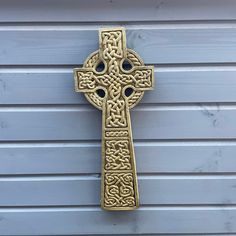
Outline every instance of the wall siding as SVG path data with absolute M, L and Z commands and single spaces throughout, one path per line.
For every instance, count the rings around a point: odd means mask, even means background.
M 0 4 L 0 236 L 35 235 L 115 235 L 149 235 L 168 236 L 186 235 L 191 236 L 236 235 L 236 122 L 236 52 L 236 1 L 232 0 L 199 1 L 191 0 L 139 0 L 135 1 L 101 0 L 46 0 L 40 1 L 20 0 L 2 0 Z M 146 93 L 140 104 L 131 111 L 139 185 L 141 208 L 132 212 L 107 212 L 100 209 L 99 204 L 100 195 L 101 123 L 101 112 L 92 107 L 80 93 L 75 93 L 73 81 L 73 68 L 81 65 L 87 56 L 98 48 L 98 28 L 115 25 L 127 27 L 127 46 L 136 50 L 146 63 L 155 65 L 155 90 Z

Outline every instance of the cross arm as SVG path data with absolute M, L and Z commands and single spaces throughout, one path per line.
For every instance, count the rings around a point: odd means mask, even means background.
M 115 57 L 116 61 L 121 60 L 121 59 L 126 57 L 127 53 L 126 46 L 126 38 L 125 29 L 121 27 L 117 28 L 111 29 L 101 29 L 99 32 L 99 43 L 100 47 L 99 54 L 100 52 L 100 57 L 107 61 L 112 61 Z
M 95 72 L 93 69 L 94 68 L 75 68 L 74 70 L 74 74 L 75 86 L 76 92 L 91 92 L 95 91 L 97 84 Z
M 149 90 L 153 88 L 154 86 L 154 67 L 152 66 L 139 66 L 133 68 L 132 72 L 125 74 L 122 76 L 127 80 L 125 81 L 129 81 L 128 84 L 132 85 L 135 89 L 140 90 Z

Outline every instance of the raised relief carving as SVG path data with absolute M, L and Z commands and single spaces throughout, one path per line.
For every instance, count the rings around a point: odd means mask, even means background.
M 99 31 L 99 50 L 91 54 L 84 63 L 83 67 L 74 69 L 75 86 L 77 92 L 84 92 L 89 102 L 102 111 L 103 116 L 102 141 L 102 147 L 101 206 L 107 210 L 131 210 L 136 209 L 139 205 L 138 188 L 135 161 L 129 110 L 137 104 L 141 99 L 145 90 L 149 90 L 153 88 L 154 78 L 154 71 L 153 66 L 145 66 L 140 57 L 132 50 L 126 48 L 126 38 L 124 28 L 113 28 L 109 29 L 103 29 Z

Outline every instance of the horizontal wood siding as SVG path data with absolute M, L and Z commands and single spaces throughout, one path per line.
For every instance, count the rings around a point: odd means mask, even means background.
M 64 174 L 81 175 L 96 174 L 100 173 L 100 154 L 101 150 L 99 141 L 90 141 L 86 142 L 76 141 L 60 141 L 54 142 L 50 141 L 30 142 L 20 141 L 22 142 L 8 142 L 0 145 L 0 154 L 1 158 L 0 175 L 7 176 L 12 176 L 25 174 L 30 175 L 53 174 Z M 136 154 L 137 169 L 139 174 L 184 174 L 212 174 L 231 175 L 235 170 L 236 160 L 235 156 L 236 148 L 236 142 L 226 140 L 224 141 L 186 141 L 188 140 L 180 141 L 148 141 L 144 140 L 143 142 L 137 141 L 134 142 Z
M 236 138 L 236 125 L 235 121 L 236 111 L 235 107 L 220 107 L 214 104 L 212 107 L 199 105 L 199 106 L 161 107 L 155 106 L 143 106 L 140 105 L 132 110 L 131 115 L 134 139 L 148 140 L 189 139 L 219 139 Z M 33 109 L 32 107 L 8 108 L 3 107 L 0 117 L 1 126 L 0 140 L 4 141 L 43 140 L 98 140 L 101 136 L 101 112 L 89 106 L 83 107 L 57 107 L 53 108 L 51 107 L 38 107 Z
M 127 235 L 189 236 L 236 235 L 236 229 L 236 52 L 236 1 L 232 0 L 221 1 L 191 0 L 128 0 L 124 1 L 112 0 L 45 0 L 41 1 L 21 0 L 2 0 L 0 4 L 0 235 L 48 236 L 57 235 Z M 101 127 L 101 112 L 92 107 L 80 92 L 75 94 L 73 80 L 73 68 L 81 65 L 89 54 L 98 48 L 98 28 L 116 25 L 127 27 L 127 45 L 137 51 L 146 63 L 155 65 L 155 90 L 147 92 L 140 104 L 131 111 L 132 124 L 139 184 L 141 207 L 134 212 L 107 212 L 100 209 Z
M 232 63 L 236 61 L 236 55 L 233 49 L 236 48 L 236 28 L 229 25 L 218 26 L 201 24 L 196 26 L 186 25 L 174 26 L 170 27 L 156 24 L 142 26 L 137 24 L 134 27 L 127 25 L 127 46 L 137 51 L 144 61 L 148 64 L 212 63 Z M 0 44 L 5 46 L 0 51 L 0 64 L 5 65 L 75 65 L 82 64 L 89 54 L 98 49 L 98 29 L 105 26 L 101 24 L 98 26 L 64 26 L 62 27 L 53 25 L 45 26 L 23 26 L 19 27 L 9 26 L 0 27 L 0 33 L 2 36 L 0 39 Z
M 157 66 L 155 69 L 156 89 L 146 93 L 140 103 L 147 104 L 164 104 L 169 103 L 173 104 L 186 103 L 234 103 L 236 100 L 236 67 L 223 66 L 215 66 L 203 68 L 187 67 L 173 67 L 175 68 Z M 2 103 L 11 105 L 38 104 L 85 104 L 89 104 L 82 93 L 76 93 L 74 89 L 74 81 L 70 79 L 73 77 L 72 68 L 65 69 L 61 68 L 57 68 L 49 69 L 45 68 L 33 69 L 30 68 L 16 69 L 9 68 L 0 70 L 0 99 Z
M 124 2 L 120 2 L 120 0 L 101 0 L 97 3 L 94 3 L 94 0 L 55 0 L 46 0 L 34 2 L 30 0 L 22 0 L 19 4 L 17 0 L 1 0 L 0 17 L 0 22 L 60 22 L 92 22 L 90 23 L 116 21 L 121 22 L 125 21 L 130 22 L 136 21 L 140 22 L 151 21 L 172 21 L 195 20 L 229 20 L 236 19 L 235 6 L 235 0 L 224 0 L 224 3 L 220 0 L 215 0 L 213 5 L 210 1 L 200 0 L 178 0 L 178 2 L 170 0 L 166 1 L 158 0 L 136 0 L 134 5 L 133 0 L 127 0 Z
M 94 173 L 89 176 L 53 176 L 47 177 L 43 176 L 31 177 L 3 177 L 0 181 L 0 188 L 2 191 L 0 197 L 1 206 L 56 206 L 73 206 L 77 205 L 82 206 L 98 206 L 100 201 L 100 178 Z M 236 204 L 236 177 L 229 176 L 221 178 L 218 176 L 184 176 L 160 176 L 156 173 L 155 175 L 146 174 L 139 176 L 139 182 L 140 202 L 143 206 L 148 205 L 174 205 L 179 204 L 183 205 L 196 204 L 201 204 L 205 205 L 210 204 Z

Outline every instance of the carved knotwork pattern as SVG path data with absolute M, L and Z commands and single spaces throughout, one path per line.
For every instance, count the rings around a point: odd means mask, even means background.
M 90 102 L 96 107 L 99 109 L 102 109 L 103 99 L 93 92 L 87 92 L 85 95 Z M 100 60 L 98 51 L 96 51 L 90 56 L 88 58 L 85 62 L 84 64 L 84 68 L 91 68 L 95 69 L 96 65 L 98 64 Z M 145 92 L 141 90 L 137 90 L 129 97 L 128 102 L 129 108 L 131 108 L 135 106 L 142 98 L 144 93 Z M 138 57 L 136 53 L 130 49 L 127 49 L 127 58 L 131 63 L 134 66 L 143 66 L 143 64 L 142 60 Z M 85 88 L 84 85 L 83 88 Z
M 108 100 L 107 103 L 107 112 L 106 127 L 112 128 L 113 127 L 117 127 L 115 128 L 123 127 L 121 128 L 127 127 L 127 120 L 126 113 L 125 109 L 126 103 L 124 100 L 118 99 L 116 100 Z
M 118 30 L 114 31 L 107 31 L 101 32 L 101 42 L 102 56 L 105 60 L 109 60 L 110 64 L 115 68 L 117 68 L 119 60 L 118 62 L 116 59 L 121 59 L 124 57 L 124 53 L 126 53 L 124 50 L 124 46 L 122 36 L 123 38 L 123 33 L 121 30 Z M 108 67 L 112 70 L 114 69 L 112 67 Z
M 108 207 L 126 207 L 135 206 L 135 195 L 134 190 L 135 192 L 134 185 L 134 181 L 133 174 L 131 173 L 106 173 L 105 176 L 105 206 Z
M 128 140 L 106 140 L 105 162 L 105 169 L 108 170 L 131 170 L 132 166 L 131 165 L 131 155 L 130 151 L 129 142 Z
M 82 90 L 89 89 L 87 90 L 94 89 L 96 88 L 96 78 L 94 76 L 93 72 L 78 72 L 78 75 L 80 78 L 78 85 L 78 88 Z
M 100 49 L 89 56 L 81 69 L 76 69 L 75 74 L 76 90 L 85 92 L 85 96 L 94 106 L 103 111 L 103 156 L 102 179 L 103 184 L 102 189 L 102 204 L 105 209 L 135 209 L 138 205 L 137 178 L 135 168 L 134 156 L 130 120 L 129 109 L 135 106 L 141 99 L 145 90 L 152 88 L 153 84 L 153 68 L 144 66 L 143 62 L 135 52 L 126 48 L 125 37 L 125 33 L 123 29 L 113 29 L 111 30 L 102 30 L 99 35 L 100 45 Z M 125 71 L 121 64 L 126 60 L 133 66 L 131 70 Z M 104 62 L 104 70 L 99 72 L 95 69 L 100 62 Z M 133 92 L 129 97 L 124 94 L 127 87 L 132 88 Z M 98 89 L 103 89 L 106 96 L 100 97 L 96 91 Z

